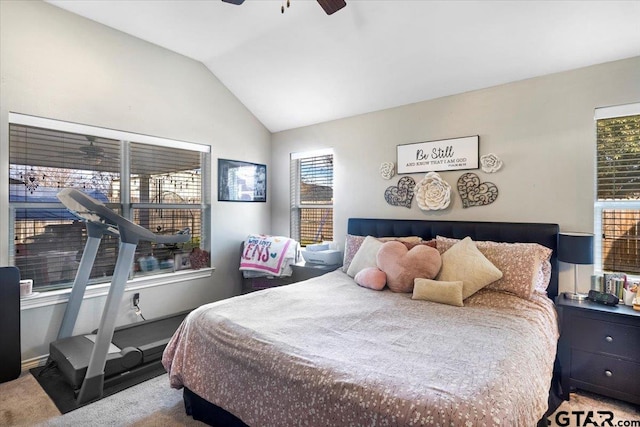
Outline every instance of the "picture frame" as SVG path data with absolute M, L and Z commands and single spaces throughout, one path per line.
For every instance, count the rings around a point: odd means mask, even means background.
M 397 174 L 403 174 L 437 171 L 464 170 L 479 169 L 479 135 L 464 137 L 398 145 L 397 148 Z
M 175 271 L 184 270 L 191 268 L 190 261 L 189 253 L 183 253 L 179 252 L 181 253 L 175 253 L 174 256 L 174 269 Z
M 218 158 L 218 201 L 243 202 L 266 202 L 267 198 L 267 165 L 235 160 L 224 159 Z

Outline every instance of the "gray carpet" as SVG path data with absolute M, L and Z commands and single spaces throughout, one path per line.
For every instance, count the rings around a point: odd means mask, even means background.
M 111 396 L 63 415 L 58 410 L 30 373 L 24 373 L 19 379 L 0 385 L 0 426 L 113 426 L 155 427 L 168 426 L 203 426 L 204 424 L 193 420 L 185 414 L 182 399 L 182 391 L 171 389 L 166 374 L 152 379 Z M 614 425 L 618 425 L 617 421 L 640 421 L 640 407 L 586 392 L 572 393 L 570 402 L 564 402 L 551 418 L 550 426 L 576 426 L 576 417 L 571 415 L 571 411 L 612 411 L 615 418 Z M 595 412 L 594 422 L 602 421 Z
M 171 389 L 166 374 L 165 374 L 83 407 L 55 418 L 50 419 L 37 425 L 42 426 L 170 426 L 203 426 L 204 424 L 192 419 L 185 414 L 182 398 L 182 391 Z
M 182 398 L 182 391 L 171 389 L 166 374 L 157 377 L 91 404 L 62 415 L 53 402 L 40 386 L 36 379 L 29 372 L 25 372 L 17 379 L 0 385 L 0 426 L 18 427 L 45 426 L 134 426 L 142 427 L 161 426 L 202 426 L 205 425 L 188 417 L 185 413 Z

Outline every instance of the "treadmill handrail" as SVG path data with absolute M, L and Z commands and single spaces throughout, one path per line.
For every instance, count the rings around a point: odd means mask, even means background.
M 137 244 L 140 240 L 166 244 L 180 243 L 187 242 L 191 237 L 189 228 L 184 229 L 175 234 L 169 235 L 164 235 L 156 234 L 145 228 L 119 215 L 99 201 L 76 189 L 70 188 L 66 188 L 57 193 L 58 199 L 73 213 L 86 222 L 90 222 L 99 225 L 104 229 L 104 233 L 119 234 L 122 242 Z

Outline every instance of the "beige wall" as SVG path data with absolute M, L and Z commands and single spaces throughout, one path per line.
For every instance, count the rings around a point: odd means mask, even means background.
M 214 177 L 217 157 L 237 159 L 269 164 L 269 203 L 263 204 L 218 203 L 213 196 L 213 235 L 212 262 L 217 269 L 210 279 L 201 279 L 142 290 L 141 304 L 147 317 L 156 317 L 229 296 L 239 292 L 238 245 L 248 232 L 289 234 L 288 153 L 328 147 L 335 148 L 336 238 L 343 242 L 348 216 L 399 218 L 558 222 L 563 230 L 591 231 L 592 225 L 594 127 L 593 108 L 640 101 L 640 57 L 491 88 L 270 135 L 243 105 L 200 63 L 41 2 L 1 0 L 0 11 L 0 170 L 8 171 L 8 111 L 16 112 L 211 145 Z M 506 162 L 500 173 L 490 175 L 477 171 L 483 180 L 495 182 L 501 194 L 491 206 L 463 209 L 456 192 L 450 207 L 442 212 L 422 213 L 414 203 L 411 209 L 388 206 L 382 195 L 387 186 L 397 183 L 398 176 L 387 182 L 377 173 L 381 161 L 396 161 L 395 145 L 476 134 L 480 134 L 480 154 L 494 152 Z M 46 354 L 48 342 L 54 339 L 64 306 L 60 304 L 22 311 L 23 360 Z M 97 326 L 103 298 L 93 298 L 83 308 L 79 324 L 87 331 Z M 8 263 L 8 209 L 4 204 L 0 210 L 0 266 Z M 8 200 L 8 173 L 0 173 L 0 200 Z M 454 186 L 462 171 L 441 173 Z M 127 305 L 123 304 L 120 324 L 131 320 Z
M 595 127 L 594 122 L 594 108 L 640 101 L 640 56 L 629 59 L 532 79 L 278 133 L 273 135 L 272 172 L 272 231 L 276 234 L 287 234 L 289 229 L 288 202 L 288 153 L 331 147 L 335 154 L 335 237 L 343 243 L 348 217 L 366 217 L 531 222 L 557 222 L 563 231 L 593 231 Z M 463 171 L 442 172 L 441 176 L 453 187 L 452 203 L 446 211 L 422 212 L 414 201 L 411 209 L 387 205 L 383 196 L 386 187 L 397 184 L 399 175 L 388 181 L 380 177 L 378 170 L 382 161 L 396 161 L 396 145 L 472 135 L 480 135 L 480 154 L 495 153 L 505 162 L 499 173 L 489 174 L 476 170 L 482 181 L 494 182 L 500 191 L 497 200 L 490 206 L 463 208 L 456 189 L 456 181 Z M 411 174 L 418 182 L 425 174 Z
M 0 8 L 0 171 L 0 198 L 3 202 L 0 219 L 0 266 L 8 262 L 8 143 L 8 111 L 211 145 L 212 149 L 213 173 L 215 177 L 218 157 L 270 163 L 270 133 L 202 64 L 40 1 L 2 1 Z M 268 203 L 218 203 L 214 194 L 212 210 L 213 233 L 212 264 L 217 268 L 211 277 L 141 290 L 141 306 L 146 317 L 151 318 L 195 307 L 203 303 L 237 294 L 241 288 L 238 267 L 239 242 L 250 232 L 270 232 L 270 207 Z M 64 306 L 58 305 L 22 310 L 22 338 L 23 360 L 47 354 L 49 342 L 55 337 Z M 77 333 L 96 328 L 104 298 L 94 298 L 86 301 L 80 316 Z M 131 322 L 130 296 L 126 295 L 119 324 Z

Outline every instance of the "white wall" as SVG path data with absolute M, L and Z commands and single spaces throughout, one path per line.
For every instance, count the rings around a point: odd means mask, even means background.
M 0 265 L 6 265 L 9 259 L 8 208 L 8 111 L 205 144 L 212 146 L 213 172 L 215 177 L 218 157 L 269 164 L 270 160 L 270 133 L 202 64 L 40 1 L 4 1 L 0 2 L 0 147 L 0 177 Z M 219 203 L 213 196 L 213 233 L 212 264 L 217 268 L 211 277 L 141 290 L 141 305 L 147 318 L 173 313 L 239 293 L 241 286 L 238 268 L 240 243 L 249 232 L 270 232 L 270 203 Z M 22 310 L 22 361 L 48 353 L 48 342 L 55 338 L 65 304 Z M 96 328 L 104 297 L 87 300 L 81 311 L 77 333 Z M 118 324 L 131 322 L 130 297 L 128 293 Z
M 289 231 L 288 192 L 288 153 L 330 147 L 334 147 L 335 187 L 335 239 L 343 243 L 348 217 L 362 217 L 530 222 L 557 222 L 563 231 L 593 231 L 593 222 L 595 135 L 594 108 L 640 101 L 640 56 L 629 59 L 527 80 L 278 133 L 273 135 L 272 174 L 272 233 L 285 234 Z M 495 153 L 504 161 L 504 168 L 492 175 L 475 170 L 482 180 L 496 183 L 500 195 L 492 205 L 463 209 L 456 187 L 457 180 L 465 171 L 442 172 L 441 176 L 453 186 L 452 203 L 446 211 L 422 212 L 414 201 L 410 209 L 388 205 L 383 196 L 387 186 L 398 184 L 399 175 L 389 181 L 382 179 L 377 169 L 383 161 L 396 161 L 396 145 L 465 136 L 480 135 L 480 154 Z M 573 276 L 563 271 L 560 278 L 561 291 L 573 284 Z M 590 271 L 581 271 L 580 283 L 588 289 Z M 412 174 L 417 183 L 425 174 Z

